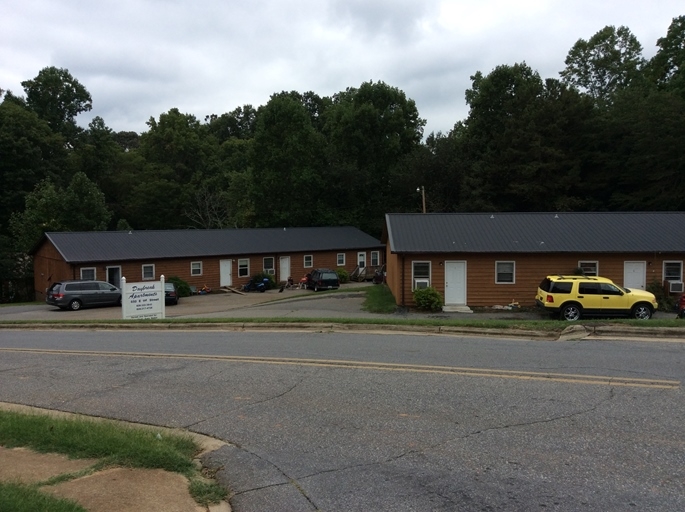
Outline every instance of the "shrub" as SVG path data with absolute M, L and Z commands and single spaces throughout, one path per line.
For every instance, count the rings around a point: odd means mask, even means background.
M 419 310 L 434 311 L 441 311 L 443 304 L 442 298 L 437 290 L 432 287 L 428 287 L 426 288 L 413 290 L 413 296 L 416 306 Z
M 191 292 L 189 284 L 177 276 L 173 276 L 165 280 L 168 282 L 171 282 L 175 284 L 177 289 L 178 295 L 180 297 L 187 297 L 191 295 Z
M 252 276 L 253 283 L 258 283 L 263 282 L 264 278 L 269 281 L 265 282 L 267 290 L 276 288 L 276 284 L 274 275 L 265 272 L 261 272 Z
M 344 268 L 340 267 L 336 269 L 337 276 L 338 274 L 339 282 L 342 284 L 349 282 L 349 274 Z
M 656 298 L 659 305 L 659 310 L 669 312 L 674 311 L 676 307 L 676 301 L 677 299 L 667 294 L 662 283 L 654 279 L 647 287 L 647 291 L 648 291 L 654 294 Z

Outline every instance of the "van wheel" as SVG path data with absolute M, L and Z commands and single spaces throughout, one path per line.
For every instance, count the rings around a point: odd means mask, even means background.
M 639 303 L 634 306 L 631 312 L 631 316 L 636 319 L 647 320 L 651 318 L 652 314 L 651 307 L 644 303 Z
M 562 308 L 560 316 L 561 320 L 570 321 L 578 321 L 581 317 L 581 307 L 576 304 L 568 304 Z
M 73 299 L 69 304 L 69 308 L 73 311 L 77 311 L 80 309 L 81 309 L 82 304 L 81 303 L 79 300 Z

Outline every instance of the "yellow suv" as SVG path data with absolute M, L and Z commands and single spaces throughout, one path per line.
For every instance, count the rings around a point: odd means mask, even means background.
M 626 289 L 615 284 L 609 279 L 596 276 L 557 275 L 559 276 L 548 276 L 541 282 L 537 291 L 536 302 L 539 307 L 554 314 L 559 314 L 562 320 L 575 321 L 584 316 L 628 316 L 638 319 L 649 320 L 658 306 L 655 296 L 651 293 L 641 290 Z

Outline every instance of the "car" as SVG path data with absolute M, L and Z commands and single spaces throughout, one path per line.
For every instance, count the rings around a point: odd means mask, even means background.
M 559 315 L 562 320 L 575 321 L 585 316 L 615 317 L 622 316 L 645 320 L 651 318 L 658 305 L 656 298 L 652 293 L 637 289 L 628 289 L 617 285 L 607 278 L 597 276 L 551 275 L 544 277 L 537 290 L 536 301 L 538 307 L 555 315 Z
M 165 296 L 165 305 L 177 305 L 179 300 L 178 289 L 177 291 L 176 285 L 172 282 L 164 282 Z
M 320 290 L 338 289 L 340 285 L 338 274 L 334 271 L 329 269 L 316 269 L 307 275 L 307 281 L 306 286 L 308 289 L 312 289 L 316 292 Z
M 66 280 L 53 283 L 46 291 L 46 303 L 64 309 L 68 309 L 76 311 L 86 307 L 103 306 L 120 306 L 122 296 L 121 291 L 118 287 L 106 282 L 90 280 Z

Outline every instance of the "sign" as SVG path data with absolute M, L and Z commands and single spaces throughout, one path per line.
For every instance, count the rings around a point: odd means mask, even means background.
M 125 277 L 121 277 L 122 291 L 122 311 L 123 319 L 165 319 L 165 305 L 164 276 L 162 275 L 160 281 L 149 281 L 134 283 L 127 283 Z

